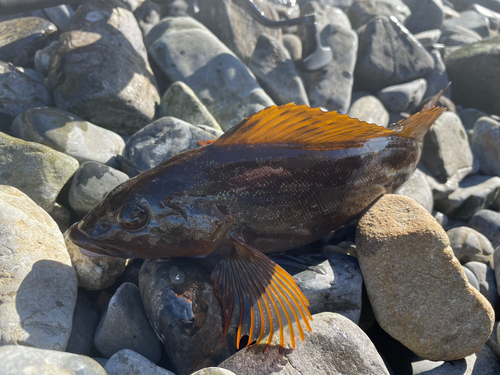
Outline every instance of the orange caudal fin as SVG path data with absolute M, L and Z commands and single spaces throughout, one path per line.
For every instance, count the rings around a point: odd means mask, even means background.
M 240 341 L 243 336 L 248 335 L 248 346 L 253 344 L 265 343 L 264 351 L 271 345 L 279 345 L 281 351 L 287 346 L 295 347 L 295 343 L 298 336 L 304 341 L 304 331 L 306 327 L 311 332 L 309 322 L 312 318 L 307 307 L 309 303 L 290 275 L 279 266 L 259 251 L 245 244 L 240 237 L 233 235 L 234 247 L 230 256 L 220 261 L 211 276 L 215 294 L 222 306 L 224 322 L 223 332 L 225 337 L 229 328 L 233 313 L 239 311 L 237 342 L 238 350 Z

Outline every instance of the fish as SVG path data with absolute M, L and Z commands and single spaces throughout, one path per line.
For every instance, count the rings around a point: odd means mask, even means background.
M 316 241 L 358 217 L 381 195 L 393 192 L 405 182 L 414 171 L 420 158 L 425 133 L 446 108 L 436 106 L 436 98 L 421 111 L 386 128 L 352 118 L 347 115 L 290 103 L 285 105 L 268 107 L 248 117 L 215 141 L 177 155 L 118 186 L 81 220 L 68 229 L 67 237 L 84 251 L 115 257 L 132 258 L 156 258 L 193 257 L 212 266 L 211 279 L 214 292 L 222 307 L 224 340 L 228 331 L 233 314 L 239 310 L 236 348 L 245 334 L 249 336 L 247 345 L 265 343 L 264 351 L 271 345 L 294 348 L 299 337 L 303 342 L 305 329 L 311 331 L 309 303 L 291 276 L 266 255 L 291 249 Z

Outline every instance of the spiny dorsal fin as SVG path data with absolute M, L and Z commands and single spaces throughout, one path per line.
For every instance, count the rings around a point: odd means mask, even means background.
M 398 126 L 402 129 L 400 131 L 395 133 L 399 136 L 407 138 L 419 139 L 423 139 L 428 130 L 441 115 L 447 109 L 443 107 L 433 107 L 431 108 L 425 108 L 421 111 L 409 117 L 398 122 Z

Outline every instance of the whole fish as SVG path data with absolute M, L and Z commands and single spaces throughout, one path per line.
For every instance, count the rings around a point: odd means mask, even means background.
M 237 347 L 243 334 L 249 335 L 248 343 L 260 343 L 295 346 L 297 334 L 304 340 L 304 328 L 310 329 L 308 303 L 292 277 L 264 254 L 283 251 L 313 242 L 357 217 L 380 195 L 393 192 L 408 179 L 419 161 L 424 134 L 445 109 L 435 106 L 426 108 L 389 128 L 377 126 L 333 112 L 325 112 L 302 105 L 287 104 L 282 106 L 271 106 L 247 118 L 212 144 L 177 155 L 117 187 L 94 209 L 68 231 L 69 239 L 83 249 L 108 256 L 133 258 L 205 257 L 204 261 L 215 264 L 211 277 L 215 294 L 222 305 L 225 337 L 234 311 L 240 310 Z

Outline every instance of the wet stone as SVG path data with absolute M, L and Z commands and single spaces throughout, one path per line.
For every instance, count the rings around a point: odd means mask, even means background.
M 72 180 L 69 195 L 69 202 L 72 208 L 82 217 L 84 216 L 101 201 L 113 189 L 129 179 L 128 175 L 120 171 L 103 164 L 96 162 L 85 162 L 77 170 Z
M 490 117 L 481 117 L 474 123 L 471 139 L 471 146 L 473 151 L 479 160 L 480 168 L 481 172 L 491 175 L 500 176 L 500 122 Z
M 413 112 L 421 103 L 427 88 L 427 84 L 425 79 L 419 79 L 414 81 L 402 84 L 387 87 L 379 91 L 377 95 L 388 111 L 399 112 Z
M 470 269 L 474 274 L 479 284 L 479 289 L 482 294 L 486 297 L 493 307 L 496 307 L 498 302 L 500 298 L 498 293 L 495 276 L 495 273 L 493 269 L 484 263 L 479 262 L 475 261 L 471 261 L 463 265 Z
M 424 173 L 417 169 L 410 177 L 394 194 L 403 195 L 413 199 L 424 207 L 428 212 L 432 212 L 433 206 L 433 200 L 432 191 L 428 183 Z
M 353 101 L 348 113 L 350 117 L 354 118 L 381 126 L 386 127 L 389 125 L 389 114 L 380 100 L 374 96 L 370 95 L 367 95 Z
M 175 375 L 175 374 L 156 365 L 147 358 L 132 350 L 127 349 L 123 349 L 112 356 L 106 363 L 104 367 L 106 371 L 107 375 Z
M 452 248 L 455 256 L 462 264 L 473 261 L 480 262 L 487 264 L 493 264 L 493 255 L 494 249 L 490 241 L 481 233 L 471 228 L 465 226 L 461 226 L 448 230 L 447 233 Z
M 435 29 L 441 29 L 444 19 L 443 4 L 442 0 L 402 0 L 409 8 L 411 12 L 411 17 L 406 21 L 405 25 L 410 32 L 414 34 L 425 31 Z
M 469 226 L 474 229 L 486 236 L 491 243 L 494 248 L 500 245 L 500 213 L 488 209 L 484 209 L 476 212 L 470 220 L 469 222 Z
M 83 290 L 79 290 L 73 317 L 72 331 L 66 348 L 66 352 L 84 355 L 91 356 L 96 354 L 96 349 L 94 343 L 94 337 L 99 321 L 99 314 L 93 310 L 91 302 Z
M 356 29 L 364 25 L 376 17 L 381 16 L 395 16 L 403 25 L 407 19 L 411 16 L 411 11 L 404 1 L 398 0 L 384 0 L 380 1 L 360 0 L 355 0 L 348 10 L 347 14 L 351 22 L 352 27 Z

